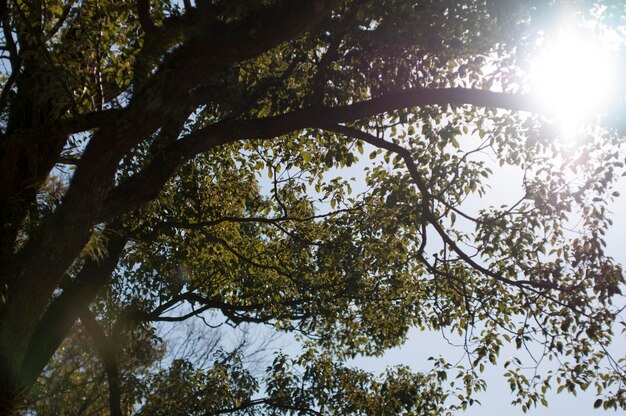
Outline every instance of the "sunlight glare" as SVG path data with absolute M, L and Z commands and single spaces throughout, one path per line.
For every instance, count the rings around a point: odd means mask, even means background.
M 606 44 L 582 32 L 563 28 L 554 39 L 546 43 L 545 48 L 531 66 L 531 92 L 541 107 L 557 122 L 560 133 L 566 138 L 570 139 L 577 135 L 583 123 L 605 111 L 611 97 L 611 87 L 615 79 L 614 68 L 609 51 Z

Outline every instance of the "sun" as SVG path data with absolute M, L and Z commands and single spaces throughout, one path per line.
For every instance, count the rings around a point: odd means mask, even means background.
M 563 27 L 555 35 L 543 41 L 541 52 L 531 64 L 530 81 L 531 94 L 545 113 L 549 115 L 558 125 L 560 133 L 567 138 L 574 138 L 585 123 L 589 122 L 607 110 L 616 78 L 616 65 L 613 58 L 609 42 L 575 27 Z

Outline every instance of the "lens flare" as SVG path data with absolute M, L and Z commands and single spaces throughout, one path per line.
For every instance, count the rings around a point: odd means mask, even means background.
M 612 95 L 612 86 L 615 81 L 615 66 L 607 44 L 591 36 L 587 33 L 570 29 L 562 29 L 555 38 L 545 41 L 545 47 L 539 56 L 531 64 L 531 92 L 541 108 L 555 120 L 562 135 L 567 138 L 575 137 L 583 124 L 606 111 Z

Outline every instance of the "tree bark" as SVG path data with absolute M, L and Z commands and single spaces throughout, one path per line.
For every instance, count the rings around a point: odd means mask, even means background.
M 86 307 L 80 314 L 80 319 L 93 341 L 97 353 L 101 358 L 108 382 L 109 392 L 109 410 L 111 416 L 123 416 L 121 405 L 121 389 L 117 356 L 117 344 L 114 340 L 107 336 L 90 311 Z
M 37 377 L 51 358 L 75 323 L 81 310 L 88 307 L 101 289 L 108 283 L 122 253 L 127 240 L 125 236 L 118 234 L 118 230 L 114 227 L 110 229 L 112 236 L 107 245 L 107 254 L 105 258 L 99 260 L 89 260 L 74 279 L 63 288 L 63 292 L 50 304 L 35 330 L 28 346 L 20 373 L 20 380 L 22 384 L 28 386 L 35 382 Z
M 213 27 L 209 33 L 201 33 L 171 54 L 148 81 L 135 89 L 136 93 L 128 107 L 112 122 L 96 130 L 83 153 L 64 199 L 57 211 L 28 236 L 28 242 L 16 253 L 8 249 L 14 259 L 10 265 L 2 264 L 2 277 L 10 276 L 4 295 L 6 302 L 0 311 L 0 368 L 3 372 L 3 387 L 12 392 L 19 378 L 31 338 L 65 272 L 78 257 L 89 238 L 103 202 L 113 185 L 116 168 L 122 157 L 135 145 L 148 137 L 160 127 L 174 109 L 184 103 L 190 90 L 207 81 L 214 73 L 231 64 L 254 57 L 303 32 L 328 13 L 336 0 L 307 0 L 300 2 L 283 1 L 268 7 L 236 23 L 225 25 L 217 33 Z M 44 155 L 49 156 L 54 163 L 59 146 L 37 141 Z M 14 183 L 14 170 L 0 176 L 0 183 Z M 10 160 L 14 155 L 4 152 L 1 160 Z M 11 129 L 17 134 L 24 129 Z M 32 126 L 36 131 L 41 123 Z M 19 111 L 23 116 L 31 112 Z

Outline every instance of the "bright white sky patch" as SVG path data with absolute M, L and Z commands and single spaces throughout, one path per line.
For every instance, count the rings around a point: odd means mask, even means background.
M 584 123 L 605 112 L 612 98 L 612 88 L 617 79 L 617 65 L 614 61 L 610 43 L 605 39 L 600 39 L 588 31 L 580 30 L 574 27 L 564 27 L 554 37 L 544 39 L 542 51 L 532 63 L 530 76 L 531 84 L 531 93 L 539 103 L 558 123 L 561 134 L 566 138 L 573 138 Z

